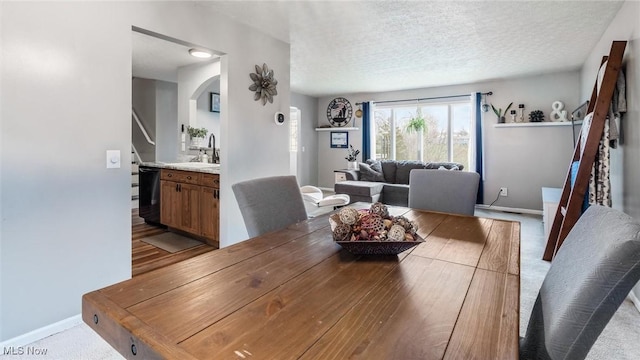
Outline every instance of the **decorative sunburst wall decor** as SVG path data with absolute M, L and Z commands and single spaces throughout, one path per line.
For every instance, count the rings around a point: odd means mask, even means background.
M 254 91 L 254 100 L 257 101 L 261 99 L 263 107 L 267 103 L 265 102 L 273 103 L 273 97 L 277 95 L 277 91 L 276 86 L 278 82 L 274 77 L 274 71 L 269 69 L 266 63 L 264 63 L 261 68 L 259 65 L 255 65 L 255 73 L 250 73 L 250 78 L 255 82 L 249 86 L 249 90 Z

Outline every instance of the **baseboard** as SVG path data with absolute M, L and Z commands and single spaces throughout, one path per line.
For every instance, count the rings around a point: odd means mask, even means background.
M 477 204 L 476 207 L 477 209 L 492 210 L 515 213 L 523 213 L 527 214 L 542 215 L 542 210 L 536 210 L 520 208 L 515 208 L 496 206 L 492 206 L 481 204 Z
M 25 334 L 12 338 L 0 343 L 0 349 L 11 347 L 20 347 L 25 346 L 39 340 L 66 330 L 82 323 L 82 316 L 79 314 L 57 322 L 34 330 Z
M 543 214 L 542 210 L 536 210 L 520 208 L 515 208 L 496 206 L 492 206 L 481 204 L 477 204 L 475 207 L 479 209 L 492 210 L 515 213 L 521 213 L 537 215 L 541 215 Z M 331 188 L 320 187 L 320 189 L 324 191 L 333 192 L 333 189 Z
M 629 298 L 633 303 L 638 311 L 640 312 L 640 300 L 635 294 L 632 289 L 628 296 Z

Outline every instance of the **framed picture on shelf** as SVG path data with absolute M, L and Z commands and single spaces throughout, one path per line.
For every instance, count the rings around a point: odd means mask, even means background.
M 219 113 L 220 111 L 220 94 L 211 92 L 210 95 L 210 112 L 215 112 Z
M 348 146 L 348 132 L 344 131 L 334 131 L 330 132 L 330 147 L 333 148 L 347 148 Z

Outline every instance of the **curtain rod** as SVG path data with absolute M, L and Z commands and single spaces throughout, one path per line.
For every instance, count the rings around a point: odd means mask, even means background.
M 407 99 L 399 100 L 377 101 L 372 101 L 377 104 L 388 103 L 400 102 L 417 101 L 428 100 L 441 99 L 450 98 L 461 97 L 465 97 L 470 96 L 469 94 L 466 94 L 462 95 L 452 95 L 448 96 L 432 97 L 423 98 Z M 490 91 L 485 93 L 481 93 L 481 95 L 493 95 L 493 91 Z M 363 103 L 361 102 L 357 102 L 359 103 L 355 103 L 355 105 L 360 105 Z

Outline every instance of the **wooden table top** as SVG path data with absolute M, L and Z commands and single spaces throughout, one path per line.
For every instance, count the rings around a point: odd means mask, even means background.
M 261 236 L 162 268 L 84 295 L 82 301 L 83 320 L 126 358 L 151 359 L 451 359 L 518 359 L 519 303 L 520 224 L 515 222 L 419 211 L 389 206 L 392 215 L 403 215 L 419 224 L 418 232 L 425 242 L 397 256 L 358 256 L 350 254 L 333 242 L 327 215 L 293 225 L 286 229 Z

